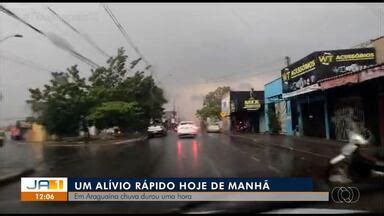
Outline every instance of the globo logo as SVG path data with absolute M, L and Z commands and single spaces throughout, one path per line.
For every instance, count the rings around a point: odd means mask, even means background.
M 360 196 L 360 192 L 357 187 L 334 187 L 331 193 L 331 199 L 336 203 L 355 203 L 359 200 Z

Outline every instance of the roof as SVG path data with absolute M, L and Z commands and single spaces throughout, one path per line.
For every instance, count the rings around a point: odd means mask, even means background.
M 381 36 L 375 39 L 371 39 L 371 41 L 370 39 L 371 43 L 383 38 L 384 38 L 384 36 Z

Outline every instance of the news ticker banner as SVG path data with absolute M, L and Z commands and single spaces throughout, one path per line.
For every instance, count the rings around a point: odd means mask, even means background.
M 27 177 L 21 179 L 21 201 L 329 201 L 329 192 L 317 192 L 313 191 L 313 182 L 311 178 L 78 178 L 56 177 Z

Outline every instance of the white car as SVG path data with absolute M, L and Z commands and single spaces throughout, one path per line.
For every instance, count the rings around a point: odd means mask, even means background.
M 220 133 L 221 131 L 221 129 L 219 125 L 215 123 L 211 124 L 208 124 L 206 131 L 209 133 Z
M 163 125 L 155 124 L 150 126 L 149 126 L 147 130 L 148 138 L 152 138 L 156 136 L 167 136 L 167 130 Z
M 195 122 L 189 121 L 181 121 L 178 126 L 177 129 L 177 133 L 179 137 L 186 136 L 190 136 L 194 137 L 196 136 L 198 132 L 198 127 L 193 123 Z

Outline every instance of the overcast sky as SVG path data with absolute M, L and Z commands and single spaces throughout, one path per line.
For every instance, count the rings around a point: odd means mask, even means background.
M 263 89 L 264 84 L 278 77 L 284 65 L 284 56 L 290 56 L 293 62 L 314 51 L 332 49 L 345 49 L 374 38 L 384 35 L 384 4 L 347 4 L 343 3 L 331 4 L 310 3 L 306 4 L 283 3 L 279 4 L 255 3 L 205 3 L 110 3 L 109 7 L 141 52 L 152 65 L 156 80 L 165 90 L 169 103 L 166 108 L 171 108 L 175 99 L 178 112 L 185 118 L 193 119 L 196 109 L 200 107 L 205 94 L 219 86 L 228 85 L 234 90 Z M 69 66 L 78 64 L 82 75 L 89 76 L 91 67 L 56 46 L 44 37 L 8 15 L 0 12 L 0 39 L 12 34 L 22 34 L 24 38 L 12 38 L 0 43 L 0 90 L 3 96 L 0 106 L 0 118 L 3 122 L 30 115 L 30 110 L 25 101 L 29 96 L 28 88 L 40 87 L 50 79 L 49 70 L 64 70 Z M 97 3 L 83 4 L 63 3 L 45 3 L 27 4 L 5 3 L 4 6 L 37 28 L 52 35 L 58 35 L 67 41 L 76 51 L 100 65 L 105 63 L 106 57 L 75 32 L 58 20 L 47 8 L 48 5 L 79 31 L 86 34 L 105 52 L 110 55 L 115 55 L 119 47 L 125 47 L 131 60 L 136 59 L 137 55 L 121 34 L 102 6 Z M 136 68 L 144 68 L 145 64 L 140 64 Z

